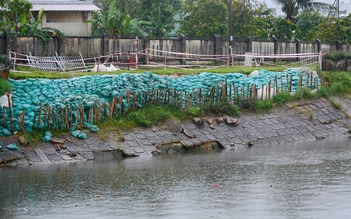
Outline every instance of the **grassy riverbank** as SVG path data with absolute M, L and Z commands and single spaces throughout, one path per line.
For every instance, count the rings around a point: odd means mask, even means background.
M 81 71 L 73 72 L 44 72 L 34 71 L 29 68 L 25 67 L 17 67 L 16 71 L 10 73 L 10 78 L 15 79 L 40 78 L 56 79 L 65 78 L 79 77 L 83 76 L 102 75 L 110 75 L 128 73 L 144 73 L 148 69 L 142 67 L 137 70 L 124 70 L 124 69 L 114 72 L 85 72 Z M 187 69 L 169 68 L 166 69 L 162 68 L 153 68 L 148 71 L 158 75 L 173 75 L 178 76 L 185 75 L 193 75 L 198 74 L 203 72 L 222 73 L 240 73 L 248 75 L 254 70 L 265 69 L 271 71 L 282 71 L 285 69 L 282 67 L 237 67 L 233 68 L 216 68 L 212 69 L 204 68 L 191 68 Z
M 206 103 L 196 107 L 184 108 L 180 108 L 177 106 L 163 106 L 151 105 L 135 111 L 130 111 L 118 117 L 109 118 L 104 121 L 97 124 L 100 129 L 98 133 L 102 139 L 110 131 L 120 134 L 123 139 L 123 132 L 138 127 L 149 127 L 155 125 L 161 125 L 169 119 L 174 119 L 180 122 L 196 117 L 210 116 L 227 115 L 236 116 L 245 111 L 250 111 L 260 113 L 268 112 L 274 107 L 285 103 L 291 101 L 306 99 L 327 98 L 337 109 L 342 110 L 341 105 L 333 100 L 333 96 L 338 95 L 345 95 L 351 93 L 351 75 L 347 72 L 334 72 L 330 74 L 326 74 L 326 80 L 328 83 L 313 92 L 307 88 L 301 88 L 292 95 L 285 91 L 281 91 L 271 99 L 267 100 L 248 100 L 239 106 L 225 100 L 219 103 Z M 15 79 L 24 78 L 33 78 L 38 77 L 43 78 L 60 78 L 69 73 L 46 73 L 33 72 L 29 73 L 22 73 L 25 77 L 17 73 L 11 73 L 10 77 Z M 41 140 L 46 130 L 37 129 L 30 133 L 19 133 L 23 136 L 32 144 L 38 144 Z M 185 70 L 181 72 L 177 69 L 166 71 L 160 69 L 159 72 L 153 70 L 153 73 L 174 75 L 181 74 L 196 74 L 205 70 L 203 69 Z M 212 72 L 218 73 L 239 72 L 239 70 L 230 68 Z M 257 68 L 243 68 L 240 73 L 250 73 Z M 68 75 L 68 77 L 75 77 L 80 75 L 93 75 L 93 73 L 75 73 L 78 75 Z M 140 70 L 136 72 L 131 71 L 131 73 L 140 73 L 145 70 Z M 63 131 L 57 132 L 53 131 L 54 135 L 58 135 Z M 303 112 L 308 114 L 312 118 L 314 114 Z M 276 69 L 278 72 L 282 69 Z M 63 130 L 68 132 L 70 130 Z

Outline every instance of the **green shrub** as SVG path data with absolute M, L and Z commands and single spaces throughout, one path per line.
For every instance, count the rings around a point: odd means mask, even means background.
M 259 100 L 255 101 L 255 111 L 257 112 L 261 112 L 270 111 L 268 110 L 272 109 L 273 105 L 272 100 L 264 99 L 266 100 Z
M 10 66 L 11 63 L 7 55 L 0 55 L 0 64 L 4 64 L 6 66 Z
M 11 85 L 7 80 L 0 78 L 0 96 L 4 95 L 7 92 L 9 92 L 10 94 L 11 90 Z
M 273 100 L 273 102 L 278 104 L 279 105 L 283 104 L 291 100 L 292 99 L 289 92 L 288 91 L 284 91 L 279 93 L 278 93 L 274 96 L 272 100 Z
M 201 109 L 198 107 L 191 107 L 187 109 L 186 110 L 187 114 L 192 117 L 200 116 L 201 114 Z
M 311 99 L 316 96 L 312 93 L 311 94 L 311 89 L 307 88 L 303 87 L 305 88 L 301 88 L 297 89 L 293 97 L 293 98 L 297 100 L 307 99 Z
M 329 59 L 335 61 L 339 61 L 345 59 L 346 55 L 342 52 L 338 52 L 340 51 L 337 52 L 326 54 L 324 56 L 325 59 Z
M 138 111 L 134 111 L 129 113 L 128 116 L 128 120 L 134 121 L 138 126 L 147 127 L 151 125 L 151 121 L 147 118 L 145 114 L 139 110 Z
M 203 114 L 217 114 L 221 115 L 225 114 L 228 115 L 235 116 L 239 114 L 239 107 L 233 103 L 225 99 L 221 100 L 223 101 L 212 103 L 206 103 L 201 105 L 200 108 Z

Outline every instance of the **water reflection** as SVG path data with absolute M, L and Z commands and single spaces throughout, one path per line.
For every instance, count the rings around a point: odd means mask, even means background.
M 351 149 L 348 139 L 330 142 L 319 141 L 303 145 L 300 144 L 245 148 L 234 150 L 227 150 L 211 154 L 187 154 L 145 158 L 77 163 L 61 165 L 48 165 L 0 169 L 1 200 L 0 211 L 0 218 L 195 218 L 347 218 L 350 213 L 351 195 L 350 179 L 351 163 Z

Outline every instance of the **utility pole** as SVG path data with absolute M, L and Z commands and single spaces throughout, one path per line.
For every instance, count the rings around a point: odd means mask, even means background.
M 229 28 L 229 51 L 232 56 L 233 44 L 233 31 L 232 16 L 232 4 L 233 0 L 229 0 L 229 17 L 228 21 L 230 22 L 228 22 Z

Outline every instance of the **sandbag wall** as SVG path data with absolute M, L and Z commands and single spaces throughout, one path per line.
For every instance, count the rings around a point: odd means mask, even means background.
M 191 76 L 176 77 L 160 76 L 147 72 L 140 74 L 99 75 L 57 80 L 45 79 L 10 80 L 12 87 L 12 107 L 0 109 L 0 136 L 10 135 L 19 130 L 31 131 L 35 128 L 58 129 L 71 128 L 89 128 L 98 121 L 104 120 L 108 117 L 117 116 L 129 110 L 135 110 L 149 104 L 164 105 L 171 104 L 186 107 L 213 102 L 218 102 L 225 98 L 239 105 L 242 99 L 263 98 L 263 95 L 257 95 L 257 91 L 262 91 L 269 86 L 264 98 L 271 98 L 270 89 L 279 91 L 283 89 L 294 92 L 298 86 L 318 87 L 319 82 L 318 75 L 308 74 L 298 69 L 288 69 L 283 72 L 273 72 L 261 70 L 254 75 L 248 77 L 242 74 L 237 73 L 221 74 L 207 73 Z

